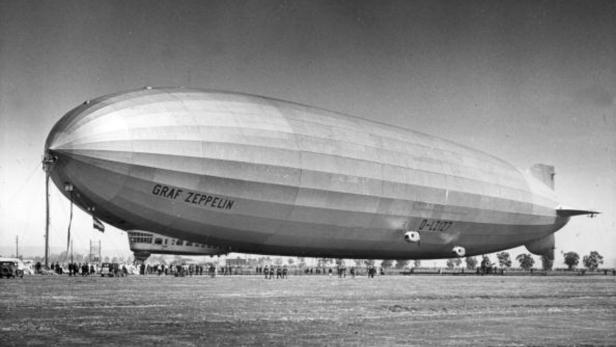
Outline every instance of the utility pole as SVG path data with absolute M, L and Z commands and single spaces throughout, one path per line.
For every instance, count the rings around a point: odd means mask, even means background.
M 45 268 L 48 268 L 49 244 L 49 226 L 50 222 L 49 201 L 49 175 L 48 168 L 45 168 L 46 173 L 45 190 L 46 212 L 46 218 L 45 241 Z
M 46 153 L 42 161 L 42 166 L 45 173 L 45 204 L 46 208 L 45 247 L 45 268 L 48 269 L 49 245 L 49 228 L 50 222 L 49 199 L 49 183 L 50 177 L 49 173 L 55 161 L 55 157 L 49 153 Z
M 19 258 L 18 241 L 18 235 L 16 235 L 16 258 Z

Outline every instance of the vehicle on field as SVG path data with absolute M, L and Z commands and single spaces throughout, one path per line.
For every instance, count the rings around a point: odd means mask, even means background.
M 13 262 L 17 264 L 17 268 L 23 272 L 23 274 L 27 275 L 31 275 L 34 273 L 32 265 L 33 261 L 31 260 L 23 260 L 19 258 L 0 257 L 0 262 L 3 261 L 8 261 Z
M 100 270 L 99 274 L 103 277 L 107 276 L 110 277 L 118 276 L 118 277 L 123 275 L 119 264 L 117 263 L 103 263 Z
M 6 277 L 9 278 L 13 278 L 18 277 L 23 278 L 24 272 L 19 266 L 17 259 L 0 259 L 0 278 Z

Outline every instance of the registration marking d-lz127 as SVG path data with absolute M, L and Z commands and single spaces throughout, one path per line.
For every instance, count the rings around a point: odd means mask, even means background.
M 441 220 L 431 219 L 423 219 L 420 224 L 417 230 L 418 231 L 437 231 L 442 232 L 446 231 L 453 225 L 452 221 Z

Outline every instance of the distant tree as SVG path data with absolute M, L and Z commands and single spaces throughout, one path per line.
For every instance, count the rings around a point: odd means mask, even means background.
M 395 268 L 398 269 L 402 269 L 406 267 L 409 261 L 405 259 L 398 259 L 397 261 L 396 259 Z
M 510 254 L 507 252 L 501 252 L 496 255 L 498 260 L 499 266 L 501 268 L 510 268 L 512 264 L 511 257 L 510 259 Z
M 375 260 L 373 259 L 366 259 L 365 262 L 366 265 L 369 266 L 374 266 L 375 262 Z
M 601 256 L 597 251 L 593 251 L 588 255 L 583 257 L 583 265 L 591 271 L 595 271 L 598 268 L 600 264 L 603 264 L 603 256 Z
M 330 258 L 319 258 L 318 261 L 318 266 L 328 266 L 332 261 L 332 259 Z
M 381 261 L 381 267 L 386 268 L 391 268 L 393 264 L 393 260 L 387 259 Z
M 104 257 L 104 262 L 109 262 L 109 257 L 107 256 Z
M 466 268 L 470 270 L 475 270 L 477 266 L 477 259 L 474 257 L 466 257 L 465 260 L 466 264 Z
M 146 262 L 150 264 L 159 264 L 163 262 L 164 261 L 164 257 L 161 255 L 151 255 L 147 260 Z M 180 260 L 176 263 L 179 264 L 181 263 L 181 260 Z M 116 262 L 114 261 L 113 260 L 116 258 L 112 258 L 112 261 L 112 262 Z M 175 258 L 181 258 L 179 256 Z
M 413 264 L 414 268 L 419 268 L 421 265 L 421 260 L 419 259 L 415 259 Z
M 356 267 L 360 267 L 364 264 L 366 260 L 364 259 L 354 259 L 355 265 Z
M 488 272 L 488 268 L 491 268 L 492 264 L 492 263 L 489 257 L 485 255 L 483 255 L 482 258 L 480 265 L 482 271 L 486 272 L 487 270 Z
M 580 256 L 575 252 L 571 251 L 563 254 L 564 258 L 564 262 L 568 267 L 569 270 L 572 270 L 578 265 Z
M 541 256 L 542 268 L 543 270 L 548 271 L 552 270 L 553 266 L 553 260 L 552 260 L 545 256 Z
M 453 269 L 451 268 L 457 267 L 461 265 L 462 261 L 460 258 L 450 258 L 452 259 L 448 259 L 446 264 L 448 268 Z
M 283 259 L 279 257 L 278 257 L 274 260 L 274 264 L 278 266 L 281 266 L 283 263 Z
M 525 270 L 530 270 L 533 266 L 535 262 L 533 258 L 530 254 L 519 254 L 516 258 L 520 264 L 520 267 Z
M 345 265 L 345 263 L 344 259 L 340 258 L 336 258 L 338 259 L 335 259 L 335 262 L 336 266 L 341 266 Z
M 288 265 L 292 266 L 295 262 L 295 259 L 293 258 L 288 258 L 287 263 L 288 261 Z
M 167 265 L 167 261 L 165 257 L 162 255 L 151 255 L 147 262 L 151 264 L 162 264 Z M 179 264 L 182 262 L 180 261 L 176 262 Z

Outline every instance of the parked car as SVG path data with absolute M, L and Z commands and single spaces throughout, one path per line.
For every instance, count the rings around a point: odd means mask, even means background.
M 12 260 L 2 259 L 4 260 L 0 260 L 0 278 L 5 277 L 9 278 L 14 277 L 12 278 L 18 277 L 23 278 L 24 272 L 22 269 L 19 269 L 19 265 L 17 261 L 16 260 Z
M 107 277 L 112 277 L 116 276 L 119 277 L 124 276 L 124 274 L 119 264 L 117 263 L 102 263 L 99 273 L 102 277 L 109 276 Z

